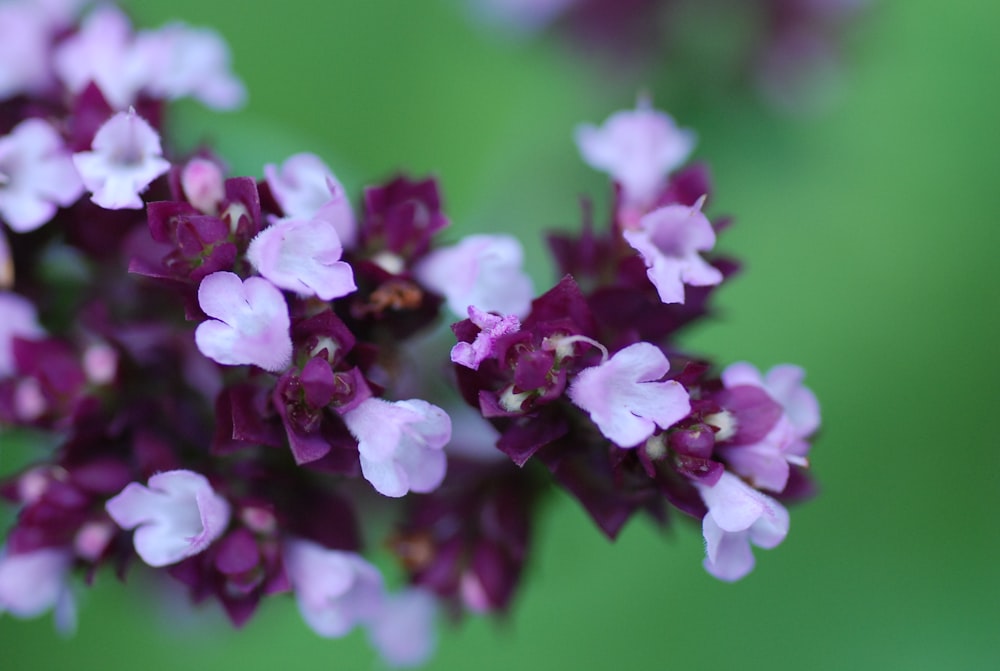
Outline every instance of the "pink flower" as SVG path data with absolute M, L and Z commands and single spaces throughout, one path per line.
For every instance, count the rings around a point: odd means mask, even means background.
M 7 2 L 0 4 L 0 101 L 25 93 L 37 93 L 43 91 L 51 82 L 52 78 L 49 54 L 54 34 L 58 26 L 48 19 L 48 12 L 36 2 Z
M 510 235 L 469 235 L 455 245 L 435 250 L 423 258 L 414 269 L 414 275 L 422 284 L 445 297 L 449 308 L 456 315 L 465 315 L 471 304 L 486 312 L 494 312 L 522 317 L 528 314 L 534 294 L 532 282 L 523 269 L 523 250 L 519 241 Z
M 652 204 L 663 186 L 669 173 L 684 163 L 694 147 L 695 137 L 692 131 L 678 128 L 670 116 L 652 108 L 646 100 L 640 99 L 636 109 L 616 112 L 599 128 L 588 124 L 579 126 L 576 131 L 576 142 L 585 161 L 593 168 L 606 172 L 621 185 L 626 208 L 643 209 Z
M 430 658 L 436 646 L 436 633 L 434 625 L 438 605 L 433 594 L 420 588 L 412 588 L 386 597 L 368 625 L 369 640 L 389 666 L 398 668 L 420 666 Z
M 225 197 L 224 175 L 222 170 L 218 164 L 210 160 L 202 158 L 194 158 L 187 163 L 181 173 L 181 186 L 185 197 L 195 208 L 204 213 L 215 214 L 220 203 Z
M 136 529 L 133 542 L 137 553 L 149 566 L 158 567 L 173 564 L 203 551 L 226 530 L 230 517 L 230 507 L 227 501 L 216 493 L 203 475 L 187 470 L 174 470 L 156 474 L 149 478 L 148 487 L 135 482 L 128 484 L 119 494 L 107 501 L 105 508 L 113 520 L 125 530 Z
M 704 201 L 703 197 L 692 207 L 674 204 L 659 208 L 642 217 L 637 230 L 626 230 L 622 233 L 626 241 L 640 253 L 647 267 L 647 275 L 657 290 L 662 303 L 684 303 L 684 285 L 707 286 L 720 283 L 723 277 L 720 271 L 701 258 L 699 252 L 712 250 L 715 243 L 715 234 L 710 223 L 700 209 Z
M 286 217 L 297 219 L 323 219 L 332 224 L 344 246 L 351 248 L 355 245 L 357 234 L 354 216 L 343 188 L 332 172 L 320 158 L 310 153 L 301 153 L 289 157 L 279 168 L 272 164 L 265 165 L 264 172 L 268 186 Z
M 657 428 L 665 429 L 684 418 L 690 411 L 689 395 L 682 385 L 675 381 L 659 381 L 669 371 L 669 362 L 661 350 L 650 343 L 639 342 L 620 350 L 608 360 L 596 366 L 585 369 L 578 374 L 567 391 L 573 403 L 587 412 L 605 437 L 624 448 L 637 446 L 651 436 Z
M 77 200 L 83 192 L 83 185 L 59 134 L 46 120 L 31 118 L 20 122 L 9 134 L 0 138 L 0 216 L 13 231 L 22 232 L 35 230 L 53 218 L 59 206 L 68 206 Z
M 331 300 L 347 295 L 357 289 L 352 269 L 349 264 L 341 260 L 343 249 L 335 228 L 329 222 L 319 219 L 281 219 L 261 231 L 252 241 L 247 251 L 247 257 L 259 273 L 276 286 L 305 296 L 314 295 L 324 300 Z
M 216 272 L 205 277 L 199 286 L 198 295 L 200 307 L 211 319 L 200 324 L 195 331 L 195 340 L 199 350 L 207 357 L 223 365 L 256 365 L 271 372 L 278 372 L 287 367 L 291 359 L 292 347 L 288 309 L 284 297 L 278 289 L 264 278 L 254 277 L 242 280 L 232 272 Z
M 780 544 L 787 535 L 789 524 L 788 513 L 781 504 L 751 487 L 731 473 L 725 472 L 716 484 L 712 487 L 693 481 L 709 511 L 703 519 L 703 533 L 706 545 L 706 557 L 704 564 L 707 571 L 717 578 L 727 581 L 739 580 L 751 571 L 755 563 L 750 544 L 767 549 L 773 548 Z
M 130 108 L 128 112 L 117 113 L 101 126 L 94 138 L 91 151 L 74 154 L 73 160 L 87 190 L 91 192 L 93 202 L 106 209 L 140 209 L 144 206 L 140 195 L 155 179 L 169 170 L 171 164 L 163 158 L 159 135 L 150 125 Z
M 728 366 L 721 376 L 727 389 L 743 385 L 761 388 L 776 402 L 781 405 L 784 412 L 771 430 L 758 442 L 746 445 L 722 445 L 718 451 L 734 472 L 750 480 L 754 486 L 779 493 L 784 490 L 788 480 L 791 465 L 808 466 L 807 456 L 810 447 L 806 439 L 818 428 L 820 420 L 818 401 L 810 389 L 801 384 L 804 377 L 804 369 L 791 365 L 774 366 L 763 378 L 755 366 L 742 362 Z
M 246 91 L 242 82 L 231 72 L 229 50 L 224 40 L 215 32 L 209 29 L 186 26 L 182 23 L 174 23 L 153 31 L 143 31 L 136 37 L 133 48 L 136 56 L 145 66 L 144 90 L 152 96 L 171 100 L 189 96 L 214 109 L 232 109 L 241 106 L 246 98 Z
M 283 561 L 303 619 L 318 635 L 329 638 L 341 637 L 349 633 L 356 625 L 366 622 L 376 614 L 382 605 L 383 591 L 382 576 L 376 568 L 355 553 L 329 549 L 313 542 L 294 538 L 284 544 Z
M 520 321 L 514 315 L 500 316 L 479 310 L 476 306 L 470 305 L 468 311 L 470 321 L 481 329 L 472 343 L 459 342 L 452 348 L 450 356 L 452 362 L 477 371 L 482 362 L 492 356 L 492 351 L 497 340 L 502 336 L 519 331 L 521 326 Z
M 342 416 L 352 435 L 358 440 L 362 473 L 375 489 L 385 496 L 400 497 L 410 491 L 425 493 L 435 490 L 443 480 L 446 470 L 446 458 L 443 448 L 451 438 L 451 418 L 440 408 L 420 399 L 390 402 L 377 398 L 370 398 Z
M 68 574 L 73 562 L 72 552 L 63 548 L 46 548 L 31 552 L 12 555 L 7 552 L 0 557 L 0 613 L 7 612 L 18 618 L 34 618 L 49 610 L 54 609 L 57 629 L 62 633 L 72 633 L 76 625 L 76 612 L 75 601 L 68 585 Z

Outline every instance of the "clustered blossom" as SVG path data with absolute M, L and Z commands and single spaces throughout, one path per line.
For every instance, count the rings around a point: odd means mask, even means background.
M 437 180 L 396 176 L 364 190 L 356 207 L 323 159 L 306 152 L 262 167 L 263 177 L 233 176 L 210 150 L 179 156 L 162 134 L 163 101 L 187 94 L 224 107 L 243 90 L 226 68 L 226 51 L 215 34 L 179 26 L 137 34 L 120 11 L 105 5 L 73 25 L 70 10 L 43 18 L 41 4 L 24 1 L 1 8 L 33 29 L 16 48 L 39 55 L 51 88 L 31 88 L 24 74 L 0 59 L 0 217 L 11 231 L 0 243 L 0 424 L 48 437 L 56 447 L 0 482 L 0 495 L 19 510 L 0 552 L 0 612 L 30 618 L 52 609 L 62 631 L 75 626 L 74 578 L 112 567 L 120 575 L 147 569 L 183 585 L 193 602 L 217 602 L 236 627 L 246 623 L 264 599 L 292 593 L 305 623 L 322 637 L 339 638 L 361 627 L 388 665 L 419 666 L 433 651 L 435 613 L 491 613 L 510 608 L 532 549 L 535 513 L 551 481 L 569 491 L 610 538 L 638 511 L 666 524 L 672 510 L 702 524 L 708 573 L 722 580 L 739 580 L 755 565 L 751 546 L 774 548 L 788 533 L 787 503 L 810 494 L 807 453 L 819 423 L 818 405 L 799 367 L 782 364 L 765 373 L 744 362 L 717 371 L 709 362 L 679 349 L 674 335 L 709 312 L 711 294 L 737 267 L 713 249 L 724 220 L 707 218 L 712 186 L 703 165 L 684 166 L 694 138 L 646 101 L 576 133 L 584 161 L 612 176 L 616 197 L 608 228 L 549 237 L 562 279 L 536 297 L 518 241 L 503 234 L 477 234 L 444 243 L 450 226 Z M 370 544 L 381 540 L 398 564 L 383 573 L 372 561 Z M 32 115 L 40 106 L 51 110 L 57 124 Z

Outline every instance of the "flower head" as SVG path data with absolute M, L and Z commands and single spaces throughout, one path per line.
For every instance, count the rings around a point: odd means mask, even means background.
M 205 476 L 186 470 L 174 470 L 153 475 L 145 486 L 135 482 L 130 483 L 117 495 L 107 501 L 106 510 L 113 520 L 124 529 L 135 529 L 134 543 L 137 554 L 150 566 L 157 567 L 173 564 L 203 551 L 224 532 L 229 523 L 230 507 L 226 500 L 215 492 Z
M 170 163 L 163 158 L 159 134 L 131 108 L 126 112 L 119 112 L 101 126 L 94 137 L 91 151 L 73 154 L 73 160 L 87 190 L 91 192 L 93 202 L 107 209 L 139 209 L 144 206 L 140 195 L 153 181 L 170 169 Z
M 444 478 L 446 467 L 446 457 L 442 448 L 450 441 L 451 425 L 449 417 L 441 408 L 419 399 L 390 402 L 377 398 L 370 398 L 342 416 L 349 430 L 358 441 L 363 476 L 384 496 L 399 497 L 410 491 L 425 493 L 435 490 Z
M 201 281 L 198 292 L 199 306 L 211 319 L 200 324 L 195 332 L 195 341 L 202 354 L 223 365 L 255 365 L 272 372 L 279 372 L 288 365 L 292 352 L 292 344 L 289 332 L 290 321 L 286 302 L 280 291 L 266 279 L 253 277 L 243 280 L 233 273 L 221 271 L 210 274 Z

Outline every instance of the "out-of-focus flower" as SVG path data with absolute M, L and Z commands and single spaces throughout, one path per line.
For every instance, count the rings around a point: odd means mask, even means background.
M 203 475 L 186 470 L 174 470 L 153 475 L 146 486 L 133 482 L 117 495 L 107 501 L 106 508 L 109 515 L 123 530 L 135 529 L 134 542 L 136 552 L 149 566 L 158 567 L 169 565 L 202 552 L 225 531 L 230 519 L 230 507 L 227 501 L 216 493 Z
M 401 668 L 420 666 L 428 660 L 434 651 L 437 641 L 435 623 L 437 604 L 433 594 L 423 589 L 413 588 L 395 594 L 387 595 L 381 606 L 368 624 L 369 639 L 384 661 L 392 667 Z
M 300 153 L 290 157 L 279 167 L 272 164 L 265 165 L 264 172 L 268 187 L 286 217 L 296 219 L 322 219 L 332 224 L 344 246 L 353 249 L 357 239 L 357 225 L 349 202 L 345 196 L 343 187 L 326 164 L 314 154 Z
M 83 192 L 83 186 L 71 159 L 58 132 L 45 120 L 33 118 L 22 121 L 6 136 L 0 137 L 0 218 L 15 232 L 26 232 L 34 230 L 51 220 L 60 206 L 65 207 L 75 202 Z
M 33 618 L 54 609 L 57 629 L 63 633 L 73 633 L 76 625 L 76 610 L 75 601 L 68 585 L 68 575 L 74 558 L 68 549 L 47 548 L 24 553 L 12 554 L 8 551 L 0 554 L 0 613 L 7 612 L 19 618 Z

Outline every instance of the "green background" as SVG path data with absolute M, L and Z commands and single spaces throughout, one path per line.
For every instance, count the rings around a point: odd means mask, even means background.
M 1000 445 L 997 440 L 998 296 L 994 262 L 997 252 L 1000 51 L 996 45 L 1000 6 L 992 0 L 887 0 L 875 3 L 852 36 L 843 92 L 824 114 L 803 119 L 778 115 L 749 96 L 710 86 L 697 93 L 667 71 L 645 82 L 600 71 L 552 41 L 515 41 L 476 28 L 450 3 L 428 0 L 250 3 L 177 0 L 130 5 L 146 28 L 174 18 L 217 28 L 230 43 L 252 98 L 243 112 L 221 116 L 184 105 L 179 126 L 204 129 L 239 170 L 260 174 L 261 165 L 305 149 L 321 154 L 353 191 L 400 168 L 439 174 L 456 231 L 510 230 L 525 240 L 537 278 L 545 277 L 539 229 L 577 222 L 577 197 L 585 192 L 606 201 L 606 182 L 580 162 L 570 137 L 573 126 L 631 105 L 638 87 L 646 84 L 658 103 L 700 134 L 696 156 L 711 163 L 718 187 L 713 213 L 733 212 L 738 224 L 721 238 L 720 247 L 745 259 L 746 272 L 719 293 L 723 316 L 689 336 L 687 344 L 723 363 L 746 359 L 764 367 L 787 361 L 802 364 L 822 403 L 824 428 L 811 457 L 822 495 L 792 510 L 792 530 L 780 549 L 757 552 L 758 568 L 738 585 L 720 583 L 703 572 L 700 531 L 683 523 L 665 535 L 636 519 L 614 545 L 603 540 L 573 501 L 559 495 L 539 523 L 536 549 L 523 591 L 504 621 L 473 619 L 445 628 L 432 669 L 1000 669 Z M 216 612 L 175 618 L 165 597 L 101 573 L 96 589 L 83 591 L 78 635 L 64 642 L 53 633 L 50 617 L 28 623 L 0 617 L 0 669 L 378 669 L 361 633 L 340 641 L 320 640 L 303 624 L 290 599 L 276 599 L 241 632 L 231 631 Z

